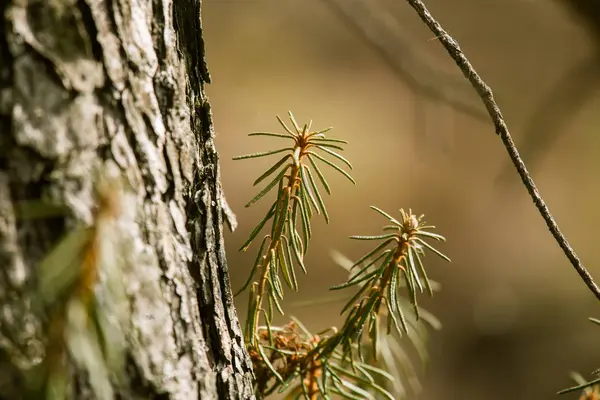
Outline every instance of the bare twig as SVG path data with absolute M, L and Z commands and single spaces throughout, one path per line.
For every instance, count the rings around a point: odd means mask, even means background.
M 346 24 L 362 36 L 370 47 L 379 53 L 383 59 L 403 81 L 410 86 L 412 90 L 431 100 L 445 103 L 457 110 L 478 119 L 487 121 L 487 116 L 484 109 L 470 91 L 464 82 L 453 75 L 446 74 L 428 65 L 414 52 L 401 29 L 401 25 L 392 14 L 377 1 L 369 0 L 324 0 Z
M 519 146 L 523 155 L 534 172 L 540 160 L 555 143 L 559 139 L 561 132 L 576 112 L 586 104 L 598 90 L 600 86 L 600 53 L 580 62 L 568 69 L 554 85 L 548 95 L 537 108 L 528 122 L 523 134 L 523 139 Z M 506 181 L 512 172 L 512 165 L 507 164 L 498 177 L 499 181 Z
M 496 133 L 500 136 L 509 155 L 532 199 L 546 223 L 553 236 L 575 269 L 592 292 L 600 301 L 600 289 L 580 260 L 562 233 L 538 191 L 535 184 L 530 175 L 515 146 L 500 110 L 494 99 L 492 91 L 478 74 L 460 48 L 458 43 L 449 35 L 433 17 L 421 0 L 406 0 L 417 13 L 421 19 L 436 36 L 470 83 L 476 90 L 484 104 L 495 127 Z

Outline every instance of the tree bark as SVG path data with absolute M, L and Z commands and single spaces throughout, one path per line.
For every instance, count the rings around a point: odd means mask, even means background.
M 211 81 L 206 65 L 200 15 L 200 0 L 0 0 L 0 112 L 0 397 L 15 399 L 22 397 L 23 383 L 15 366 L 25 369 L 39 361 L 44 334 L 39 317 L 32 310 L 35 282 L 35 266 L 70 228 L 79 222 L 89 223 L 92 219 L 94 183 L 91 172 L 101 166 L 116 165 L 134 189 L 137 201 L 135 225 L 131 228 L 130 270 L 125 280 L 131 318 L 128 337 L 127 378 L 124 386 L 114 387 L 118 397 L 126 399 L 252 399 L 252 373 L 232 299 L 223 239 L 223 198 L 220 183 L 218 157 L 213 140 L 214 132 L 210 107 L 203 86 Z M 38 199 L 51 202 L 68 210 L 64 216 L 30 220 L 19 220 L 17 210 L 21 202 Z M 84 374 L 75 370 L 77 384 L 72 387 L 72 398 L 92 398 Z

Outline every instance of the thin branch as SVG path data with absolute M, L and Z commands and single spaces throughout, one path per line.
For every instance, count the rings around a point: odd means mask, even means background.
M 429 99 L 445 103 L 457 110 L 478 119 L 487 121 L 487 115 L 475 97 L 468 90 L 468 85 L 453 75 L 444 73 L 428 65 L 412 49 L 401 29 L 401 24 L 381 3 L 371 0 L 324 0 L 344 22 L 362 36 L 368 45 L 380 54 L 383 59 L 411 89 Z
M 421 0 L 406 0 L 417 13 L 421 19 L 436 36 L 467 79 L 476 90 L 484 104 L 495 127 L 496 133 L 500 136 L 505 147 L 525 186 L 553 236 L 575 269 L 592 292 L 600 301 L 600 289 L 580 260 L 560 230 L 539 192 L 515 146 L 500 110 L 494 99 L 492 91 L 477 73 L 460 48 L 458 43 L 449 35 L 433 17 Z
M 586 59 L 567 69 L 555 84 L 534 112 L 522 134 L 523 139 L 519 146 L 522 155 L 528 160 L 528 164 L 534 172 L 542 157 L 546 156 L 549 149 L 555 144 L 564 128 L 578 111 L 595 95 L 600 87 L 600 52 L 596 52 L 592 57 Z M 512 177 L 512 166 L 507 163 L 497 178 L 498 181 L 507 181 L 509 176 Z
M 572 120 L 575 114 L 583 108 L 597 92 L 600 86 L 600 2 L 592 0 L 557 0 L 576 21 L 580 25 L 584 26 L 589 37 L 593 52 L 591 56 L 568 68 L 556 82 L 534 112 L 522 134 L 523 140 L 519 146 L 521 153 L 528 161 L 530 169 L 534 168 L 541 158 L 547 156 L 546 151 L 553 146 L 563 131 L 563 127 Z M 496 179 L 506 181 L 512 171 L 512 166 L 507 165 Z

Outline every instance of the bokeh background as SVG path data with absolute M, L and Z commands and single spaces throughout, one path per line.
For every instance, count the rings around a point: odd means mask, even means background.
M 404 0 L 370 0 L 370 4 L 403 39 L 394 50 L 406 64 L 403 72 L 337 8 L 344 2 L 328 0 L 204 0 L 203 15 L 208 65 L 214 82 L 207 88 L 214 114 L 217 147 L 221 155 L 222 180 L 227 200 L 239 219 L 239 229 L 225 237 L 234 290 L 242 286 L 258 248 L 240 254 L 237 250 L 266 209 L 266 200 L 248 209 L 243 207 L 256 191 L 251 182 L 268 167 L 269 161 L 230 161 L 233 156 L 272 148 L 279 144 L 266 138 L 247 138 L 248 131 L 279 131 L 275 116 L 291 110 L 301 123 L 313 118 L 315 128 L 333 126 L 332 136 L 349 140 L 345 155 L 353 162 L 357 187 L 330 172 L 333 195 L 326 199 L 332 223 L 314 220 L 314 234 L 307 257 L 308 275 L 300 277 L 300 293 L 287 293 L 285 309 L 315 330 L 341 324 L 340 303 L 306 305 L 302 302 L 328 297 L 328 287 L 345 280 L 347 274 L 330 258 L 334 249 L 355 260 L 370 248 L 347 239 L 352 234 L 376 234 L 385 221 L 367 207 L 372 204 L 390 212 L 409 207 L 435 225 L 448 241 L 438 247 L 453 259 L 450 264 L 428 257 L 428 274 L 443 285 L 441 293 L 422 303 L 441 320 L 444 329 L 431 335 L 430 346 L 431 362 L 422 375 L 422 399 L 552 399 L 557 391 L 573 384 L 567 373 L 575 369 L 586 376 L 600 365 L 596 350 L 600 340 L 600 329 L 586 319 L 600 316 L 599 307 L 552 238 L 514 170 L 507 170 L 507 155 L 490 122 L 423 94 L 410 81 L 410 76 L 445 74 L 448 85 L 459 82 L 461 99 L 477 107 L 477 99 L 435 39 Z M 581 102 L 554 89 L 559 84 L 568 91 L 578 87 L 591 88 L 597 81 L 587 75 L 568 72 L 592 56 L 599 44 L 591 29 L 569 9 L 569 0 L 427 0 L 430 10 L 457 40 L 478 71 L 492 87 L 515 140 L 530 150 L 524 155 L 541 192 L 562 229 L 592 274 L 600 278 L 598 235 L 600 180 L 598 91 Z M 530 124 L 535 115 L 542 122 L 562 115 L 560 123 L 551 123 L 558 138 L 550 143 L 541 131 L 543 154 L 536 154 Z M 236 298 L 241 321 L 245 318 L 246 295 Z

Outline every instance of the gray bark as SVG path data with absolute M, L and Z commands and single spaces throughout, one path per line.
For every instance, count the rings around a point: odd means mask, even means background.
M 214 133 L 210 107 L 203 87 L 210 79 L 205 60 L 199 0 L 2 0 L 0 6 L 0 65 L 0 397 L 19 399 L 23 384 L 15 367 L 28 368 L 43 353 L 40 345 L 44 334 L 38 317 L 31 310 L 36 264 L 75 223 L 91 221 L 94 184 L 91 173 L 100 166 L 117 165 L 134 189 L 137 201 L 135 222 L 131 228 L 130 268 L 125 279 L 131 315 L 126 384 L 115 389 L 121 398 L 200 399 L 252 399 L 252 372 L 233 304 L 222 233 L 224 201 L 220 185 L 218 157 L 213 140 Z M 66 216 L 20 221 L 16 211 L 21 201 L 43 199 L 66 208 Z M 75 371 L 76 382 L 71 392 L 75 398 L 91 398 L 84 374 Z

